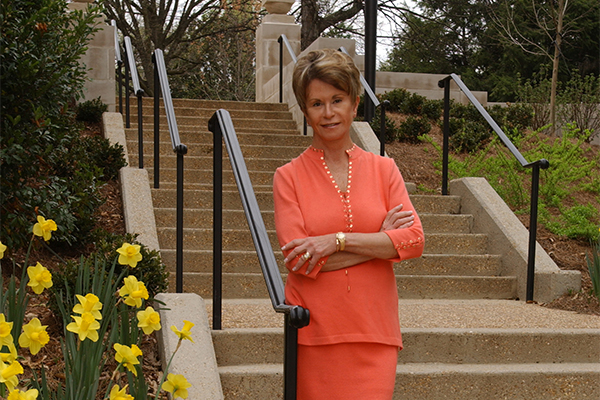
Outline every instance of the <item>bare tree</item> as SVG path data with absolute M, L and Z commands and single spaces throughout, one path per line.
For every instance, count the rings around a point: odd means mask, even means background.
M 217 23 L 223 8 L 228 7 L 235 7 L 241 3 L 254 2 L 250 0 L 240 0 L 236 6 L 221 0 L 186 0 L 182 3 L 178 0 L 104 0 L 103 3 L 107 17 L 115 20 L 118 28 L 123 36 L 129 36 L 142 70 L 140 83 L 145 92 L 149 94 L 153 94 L 153 68 L 151 59 L 154 49 L 163 49 L 165 61 L 169 75 L 177 75 L 188 71 L 195 66 L 185 62 L 190 45 L 203 38 L 222 33 L 227 30 L 237 29 L 241 30 L 248 29 L 242 20 L 239 25 L 234 27 L 228 26 L 224 27 Z M 249 16 L 249 20 L 254 19 Z
M 315 40 L 329 30 L 334 29 L 335 36 L 343 36 L 348 35 L 354 37 L 364 36 L 364 22 L 359 17 L 364 8 L 365 0 L 301 0 L 299 7 L 291 12 L 301 24 L 301 49 L 305 49 Z M 399 23 L 399 17 L 405 12 L 412 12 L 410 7 L 406 6 L 403 0 L 379 0 L 377 4 L 378 14 L 387 20 L 390 25 L 395 25 Z
M 561 0 L 542 2 L 531 0 L 531 7 L 528 12 L 520 7 L 516 7 L 512 0 L 501 0 L 497 2 L 488 1 L 494 17 L 494 21 L 497 25 L 504 39 L 513 44 L 518 46 L 524 51 L 531 54 L 544 56 L 548 58 L 552 65 L 552 71 L 550 101 L 550 121 L 552 125 L 552 131 L 556 133 L 556 107 L 559 61 L 564 38 L 574 33 L 573 23 L 581 16 L 569 16 L 569 8 L 573 2 L 569 0 Z M 529 29 L 526 29 L 522 23 L 524 17 Z M 540 32 L 547 40 L 539 40 Z M 535 29 L 531 30 L 532 25 Z

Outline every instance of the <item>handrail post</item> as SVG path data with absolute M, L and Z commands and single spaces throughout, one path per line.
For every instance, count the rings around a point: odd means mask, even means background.
M 130 119 L 130 78 L 129 63 L 127 62 L 127 58 L 128 56 L 126 51 L 125 54 L 126 59 L 125 66 L 125 91 L 126 113 L 126 128 L 131 128 Z
M 289 314 L 285 314 L 284 321 L 284 340 L 285 344 L 284 351 L 284 400 L 295 400 L 297 395 L 297 357 L 298 329 L 290 324 L 290 318 Z
M 143 107 L 142 92 L 140 91 L 136 92 L 138 107 L 138 143 L 139 157 L 138 164 L 140 169 L 144 169 L 144 164 L 143 160 L 144 156 L 143 151 Z
M 119 105 L 119 113 L 123 114 L 123 84 L 122 80 L 123 78 L 122 69 L 123 65 L 122 61 L 118 61 L 117 64 L 117 77 L 118 83 Z
M 176 183 L 177 187 L 176 232 L 176 293 L 183 293 L 183 218 L 184 200 L 183 202 L 184 188 L 184 156 L 187 152 L 187 147 L 181 143 L 176 150 L 177 154 L 177 181 Z
M 160 184 L 160 90 L 160 75 L 159 73 L 155 55 L 153 52 L 152 59 L 154 67 L 154 166 L 153 170 L 154 182 L 154 188 L 159 188 Z
M 115 58 L 117 63 L 117 67 L 116 69 L 118 86 L 119 102 L 119 111 L 122 115 L 123 111 L 122 102 L 122 67 L 123 63 L 122 61 L 119 41 L 117 24 L 115 20 L 111 20 L 111 24 L 114 29 Z
M 222 172 L 222 159 L 223 155 L 222 142 L 222 132 L 218 129 L 219 133 L 213 133 L 213 330 L 222 330 L 222 229 L 223 225 L 222 218 L 223 193 Z
M 539 187 L 539 178 L 540 168 L 547 169 L 549 166 L 548 160 L 543 159 L 532 165 L 532 183 L 530 205 L 529 241 L 528 255 L 527 278 L 526 301 L 528 303 L 533 303 L 535 272 L 535 262 L 537 238 L 537 225 L 538 209 Z
M 385 111 L 386 107 L 391 103 L 387 100 L 386 100 L 381 103 L 381 105 L 380 138 L 380 154 L 382 157 L 385 156 L 385 151 L 386 131 L 386 125 L 385 120 L 386 116 Z
M 279 103 L 283 103 L 283 44 L 283 40 L 281 36 L 278 38 L 279 48 Z
M 442 174 L 442 195 L 448 195 L 448 179 L 449 171 L 448 173 L 449 153 L 449 133 L 450 127 L 449 123 L 450 115 L 450 77 L 449 77 L 439 82 L 440 87 L 443 83 L 444 91 L 444 106 L 443 129 L 443 147 Z

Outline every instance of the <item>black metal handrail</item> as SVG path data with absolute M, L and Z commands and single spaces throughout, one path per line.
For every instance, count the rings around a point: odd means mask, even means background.
M 184 172 L 183 168 L 184 156 L 188 150 L 187 146 L 181 143 L 170 90 L 163 52 L 162 50 L 157 49 L 153 52 L 152 59 L 154 66 L 155 85 L 154 92 L 154 187 L 159 189 L 159 171 L 160 137 L 159 133 L 160 119 L 159 100 L 162 91 L 163 104 L 165 109 L 173 151 L 177 154 L 177 170 L 176 191 L 177 195 L 176 206 L 176 293 L 183 293 L 183 190 Z
M 284 44 L 295 66 L 297 62 L 297 58 L 285 34 L 283 34 L 278 38 L 279 48 L 279 103 L 283 103 L 283 52 Z M 305 116 L 303 119 L 303 135 L 306 136 L 307 134 L 307 122 Z
M 274 310 L 285 315 L 284 333 L 285 339 L 284 368 L 284 396 L 286 400 L 296 399 L 297 355 L 297 344 L 298 330 L 308 325 L 310 321 L 310 315 L 309 310 L 297 305 L 289 305 L 285 303 L 284 285 L 263 219 L 258 204 L 229 112 L 221 109 L 216 111 L 209 121 L 208 128 L 213 133 L 214 143 L 214 180 L 213 227 L 214 225 L 213 272 L 213 329 L 221 330 L 222 292 L 221 294 L 222 258 L 222 143 L 224 141 L 228 152 L 233 172 L 256 250 L 267 288 Z
M 367 94 L 373 103 L 375 107 L 379 106 L 381 103 L 381 121 L 379 137 L 380 143 L 380 155 L 385 156 L 385 128 L 386 130 L 385 121 L 385 109 L 389 102 L 380 103 L 370 86 L 362 74 L 360 74 L 360 80 Z M 283 103 L 283 50 L 285 46 L 294 64 L 297 62 L 297 58 L 285 34 L 282 34 L 278 39 L 280 49 L 279 66 L 279 102 Z M 304 118 L 304 135 L 307 135 L 307 129 L 306 118 Z M 338 49 L 347 55 L 349 55 L 346 49 L 343 46 Z
M 522 155 L 468 88 L 456 74 L 452 74 L 438 82 L 438 86 L 444 89 L 444 107 L 443 150 L 442 195 L 448 195 L 449 131 L 450 97 L 450 80 L 453 80 L 485 119 L 504 144 L 524 168 L 532 168 L 532 182 L 530 206 L 529 241 L 527 279 L 526 301 L 529 303 L 533 302 L 534 283 L 535 273 L 535 258 L 537 227 L 538 202 L 539 192 L 539 173 L 540 169 L 547 169 L 550 165 L 548 160 L 542 159 L 532 162 L 528 162 Z
M 126 61 L 126 79 L 130 75 L 134 93 L 137 97 L 138 103 L 138 152 L 139 156 L 138 165 L 141 170 L 143 167 L 143 126 L 142 97 L 144 93 L 140 86 L 139 79 L 135 62 L 131 40 L 129 36 L 125 36 L 124 40 Z M 128 128 L 130 127 L 129 110 L 129 87 L 127 79 L 126 82 L 127 91 L 126 100 L 126 109 L 127 115 L 126 119 Z
M 115 60 L 117 65 L 116 70 L 118 87 L 119 107 L 119 111 L 122 115 L 123 111 L 123 104 L 122 100 L 123 92 L 122 75 L 123 61 L 121 57 L 120 42 L 119 44 L 118 29 L 115 20 L 111 20 L 111 24 L 114 29 Z

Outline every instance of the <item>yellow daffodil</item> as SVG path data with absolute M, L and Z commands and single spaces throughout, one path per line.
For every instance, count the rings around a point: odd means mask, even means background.
M 47 268 L 43 266 L 38 262 L 35 266 L 28 267 L 27 271 L 29 278 L 28 286 L 32 287 L 33 291 L 37 294 L 41 294 L 45 288 L 49 288 L 53 286 L 52 275 Z
M 37 389 L 31 389 L 25 392 L 16 389 L 11 392 L 10 393 L 7 399 L 8 400 L 36 400 L 38 396 L 39 393 Z
M 100 312 L 103 306 L 98 297 L 92 293 L 88 293 L 85 297 L 81 295 L 75 295 L 80 302 L 73 307 L 73 313 L 83 314 L 87 312 L 92 314 L 94 318 L 98 320 L 102 319 L 102 315 Z
M 137 313 L 138 323 L 138 327 L 143 329 L 144 333 L 148 335 L 155 331 L 161 330 L 160 317 L 159 313 L 154 310 L 153 307 L 147 307 L 146 309 Z
M 68 331 L 78 334 L 80 340 L 82 341 L 88 338 L 94 342 L 98 340 L 99 336 L 97 331 L 100 327 L 99 323 L 90 312 L 86 312 L 79 316 L 71 316 L 76 321 L 70 323 L 67 327 Z
M 124 299 L 125 304 L 139 308 L 142 306 L 142 299 L 148 299 L 149 295 L 147 290 L 143 282 L 137 280 L 136 276 L 130 275 L 124 279 L 124 286 L 120 289 L 119 293 Z
M 195 324 L 189 321 L 184 320 L 184 325 L 181 331 L 177 330 L 176 326 L 171 326 L 171 330 L 176 333 L 179 337 L 180 341 L 185 339 L 189 340 L 193 343 L 194 343 L 193 339 L 192 339 L 190 330 Z
M 1 260 L 4 256 L 4 252 L 6 251 L 7 247 L 8 246 L 4 245 L 0 240 L 0 258 Z
M 48 343 L 50 338 L 46 330 L 47 326 L 42 325 L 38 318 L 34 318 L 27 324 L 23 326 L 23 332 L 19 338 L 19 344 L 21 347 L 25 347 L 29 348 L 32 355 L 36 355 L 40 350 L 44 346 Z
M 51 238 L 51 231 L 56 231 L 57 227 L 56 223 L 50 219 L 46 220 L 43 216 L 37 216 L 37 223 L 33 227 L 33 231 L 34 235 L 42 237 L 45 241 L 49 241 Z
M 0 349 L 4 345 L 8 346 L 9 344 L 13 344 L 13 338 L 11 332 L 13 326 L 13 322 L 6 322 L 4 313 L 0 313 Z
M 5 346 L 8 348 L 8 353 L 6 353 L 0 352 L 0 361 L 10 364 L 17 359 L 18 354 L 17 351 L 16 346 L 12 342 L 9 344 Z
M 134 400 L 134 397 L 126 393 L 127 385 L 121 389 L 120 389 L 118 385 L 114 385 L 111 390 L 109 400 Z
M 140 363 L 137 357 L 142 355 L 141 349 L 135 344 L 130 347 L 116 343 L 113 346 L 116 352 L 115 356 L 115 360 L 120 364 L 124 366 L 136 376 L 137 376 L 137 371 L 135 365 Z
M 12 363 L 8 364 L 0 361 L 0 383 L 4 383 L 10 392 L 14 390 L 18 383 L 18 379 L 16 375 L 23 374 L 24 371 L 23 368 L 18 361 L 13 361 Z
M 142 260 L 142 256 L 140 252 L 140 245 L 132 245 L 128 243 L 124 243 L 121 248 L 117 249 L 117 251 L 120 255 L 118 259 L 118 263 L 122 265 L 128 265 L 133 268 L 135 268 L 138 262 Z
M 162 389 L 172 394 L 174 399 L 175 398 L 179 397 L 187 400 L 188 394 L 188 388 L 192 386 L 186 379 L 183 375 L 179 374 L 175 374 L 169 373 L 166 381 L 162 384 Z

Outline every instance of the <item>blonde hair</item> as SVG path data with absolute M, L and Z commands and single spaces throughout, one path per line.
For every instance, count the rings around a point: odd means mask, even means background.
M 298 60 L 294 69 L 292 85 L 298 104 L 303 112 L 306 110 L 306 91 L 311 81 L 317 79 L 329 84 L 347 93 L 353 101 L 358 96 L 361 89 L 360 77 L 360 73 L 351 57 L 344 53 L 333 49 L 323 49 L 310 52 Z

